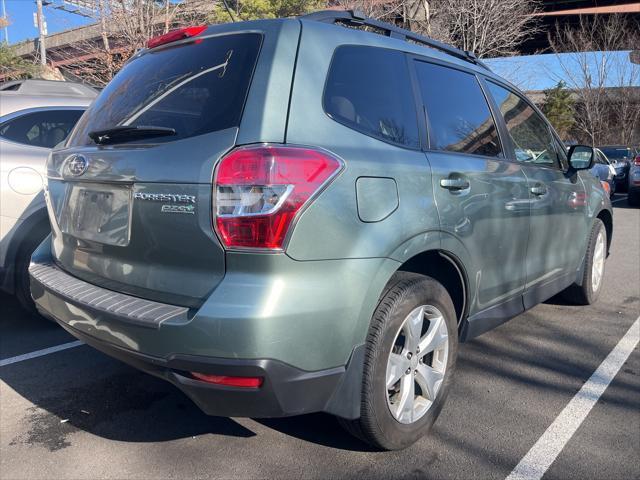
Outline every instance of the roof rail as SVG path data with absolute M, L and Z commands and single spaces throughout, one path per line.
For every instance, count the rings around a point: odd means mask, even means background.
M 480 66 L 490 71 L 490 69 L 471 52 L 462 50 L 436 40 L 415 33 L 392 24 L 366 17 L 362 12 L 355 10 L 324 10 L 305 15 L 300 17 L 302 19 L 334 24 L 345 24 L 349 26 L 360 26 L 371 27 L 375 29 L 383 31 L 386 36 L 406 41 L 412 41 L 434 49 L 436 49 L 455 57 Z

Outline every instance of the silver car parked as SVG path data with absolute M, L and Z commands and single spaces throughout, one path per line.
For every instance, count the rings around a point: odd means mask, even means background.
M 30 295 L 27 269 L 31 253 L 50 231 L 42 189 L 45 176 L 45 165 L 50 149 L 65 139 L 86 108 L 99 92 L 82 84 L 41 80 L 25 80 L 0 84 L 0 289 L 9 293 L 15 293 L 23 306 L 29 310 L 35 311 Z

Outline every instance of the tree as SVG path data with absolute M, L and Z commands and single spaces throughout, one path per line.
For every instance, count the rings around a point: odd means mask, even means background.
M 344 8 L 359 9 L 368 15 L 397 23 L 404 27 L 474 53 L 479 57 L 490 57 L 511 55 L 517 53 L 517 47 L 538 30 L 535 14 L 538 8 L 539 0 L 335 0 L 336 5 Z
M 575 122 L 574 100 L 572 98 L 571 92 L 567 90 L 565 82 L 561 81 L 553 88 L 545 90 L 545 98 L 542 110 L 547 118 L 559 134 L 563 140 L 566 140 Z
M 231 21 L 237 21 L 289 17 L 301 15 L 314 10 L 318 10 L 324 8 L 326 4 L 326 0 L 227 0 L 226 4 L 221 0 L 216 2 L 211 20 L 215 23 L 225 23 Z
M 622 52 L 640 44 L 640 26 L 637 21 L 618 14 L 606 16 L 596 15 L 592 20 L 581 17 L 577 27 L 566 25 L 562 27 L 557 24 L 555 32 L 549 35 L 549 43 L 555 53 L 562 72 L 562 76 L 576 96 L 575 126 L 582 140 L 592 145 L 611 143 L 633 144 L 640 141 L 640 90 L 637 86 L 640 79 L 640 66 L 631 62 L 629 56 Z
M 61 68 L 71 75 L 98 86 L 105 86 L 134 53 L 145 46 L 148 39 L 178 27 L 205 23 L 215 8 L 211 0 L 184 0 L 177 2 L 170 0 L 93 0 L 92 14 L 95 24 L 87 28 L 94 29 L 93 35 L 88 35 L 88 39 L 75 43 L 73 48 L 60 54 Z
M 516 54 L 518 46 L 537 31 L 536 17 L 532 15 L 537 11 L 538 2 L 530 0 L 440 0 L 434 3 L 438 8 L 437 14 L 439 22 L 445 25 L 452 42 L 462 50 L 474 52 L 478 57 L 489 57 L 506 56 Z
M 10 47 L 4 43 L 0 43 L 0 77 L 3 81 L 27 78 L 31 78 L 35 76 L 39 73 L 39 67 L 35 64 L 15 55 Z
M 105 86 L 134 53 L 145 46 L 148 39 L 167 32 L 172 29 L 198 24 L 230 22 L 232 15 L 234 20 L 245 20 L 261 18 L 272 18 L 299 15 L 315 9 L 323 8 L 326 0 L 227 0 L 231 15 L 220 0 L 182 0 L 178 2 L 171 0 L 92 0 L 92 15 L 96 23 L 90 27 L 95 31 L 88 39 L 74 44 L 74 48 L 65 50 L 58 59 L 66 73 L 92 84 L 100 86 Z

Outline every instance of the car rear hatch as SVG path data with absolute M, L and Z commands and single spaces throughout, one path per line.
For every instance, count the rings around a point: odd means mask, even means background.
M 212 228 L 212 179 L 216 162 L 236 144 L 241 118 L 264 37 L 263 33 L 253 31 L 219 35 L 203 34 L 142 52 L 129 62 L 104 90 L 78 123 L 66 146 L 53 152 L 48 163 L 47 201 L 54 232 L 52 250 L 55 261 L 62 269 L 88 282 L 123 293 L 182 306 L 197 307 L 222 278 L 225 271 L 224 252 Z

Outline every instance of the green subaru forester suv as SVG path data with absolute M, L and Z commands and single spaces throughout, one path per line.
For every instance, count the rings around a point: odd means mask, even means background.
M 66 143 L 53 151 L 48 162 L 46 197 L 53 233 L 35 252 L 30 267 L 32 294 L 40 311 L 91 346 L 178 386 L 208 415 L 274 417 L 320 412 L 334 414 L 354 434 L 380 449 L 397 449 L 410 445 L 428 431 L 443 407 L 454 373 L 458 346 L 562 291 L 575 303 L 590 304 L 599 296 L 612 230 L 612 206 L 600 183 L 588 172 L 594 151 L 588 147 L 566 148 L 540 112 L 525 96 L 470 54 L 353 12 L 320 12 L 305 17 L 186 28 L 153 39 L 126 64 L 79 121 Z

